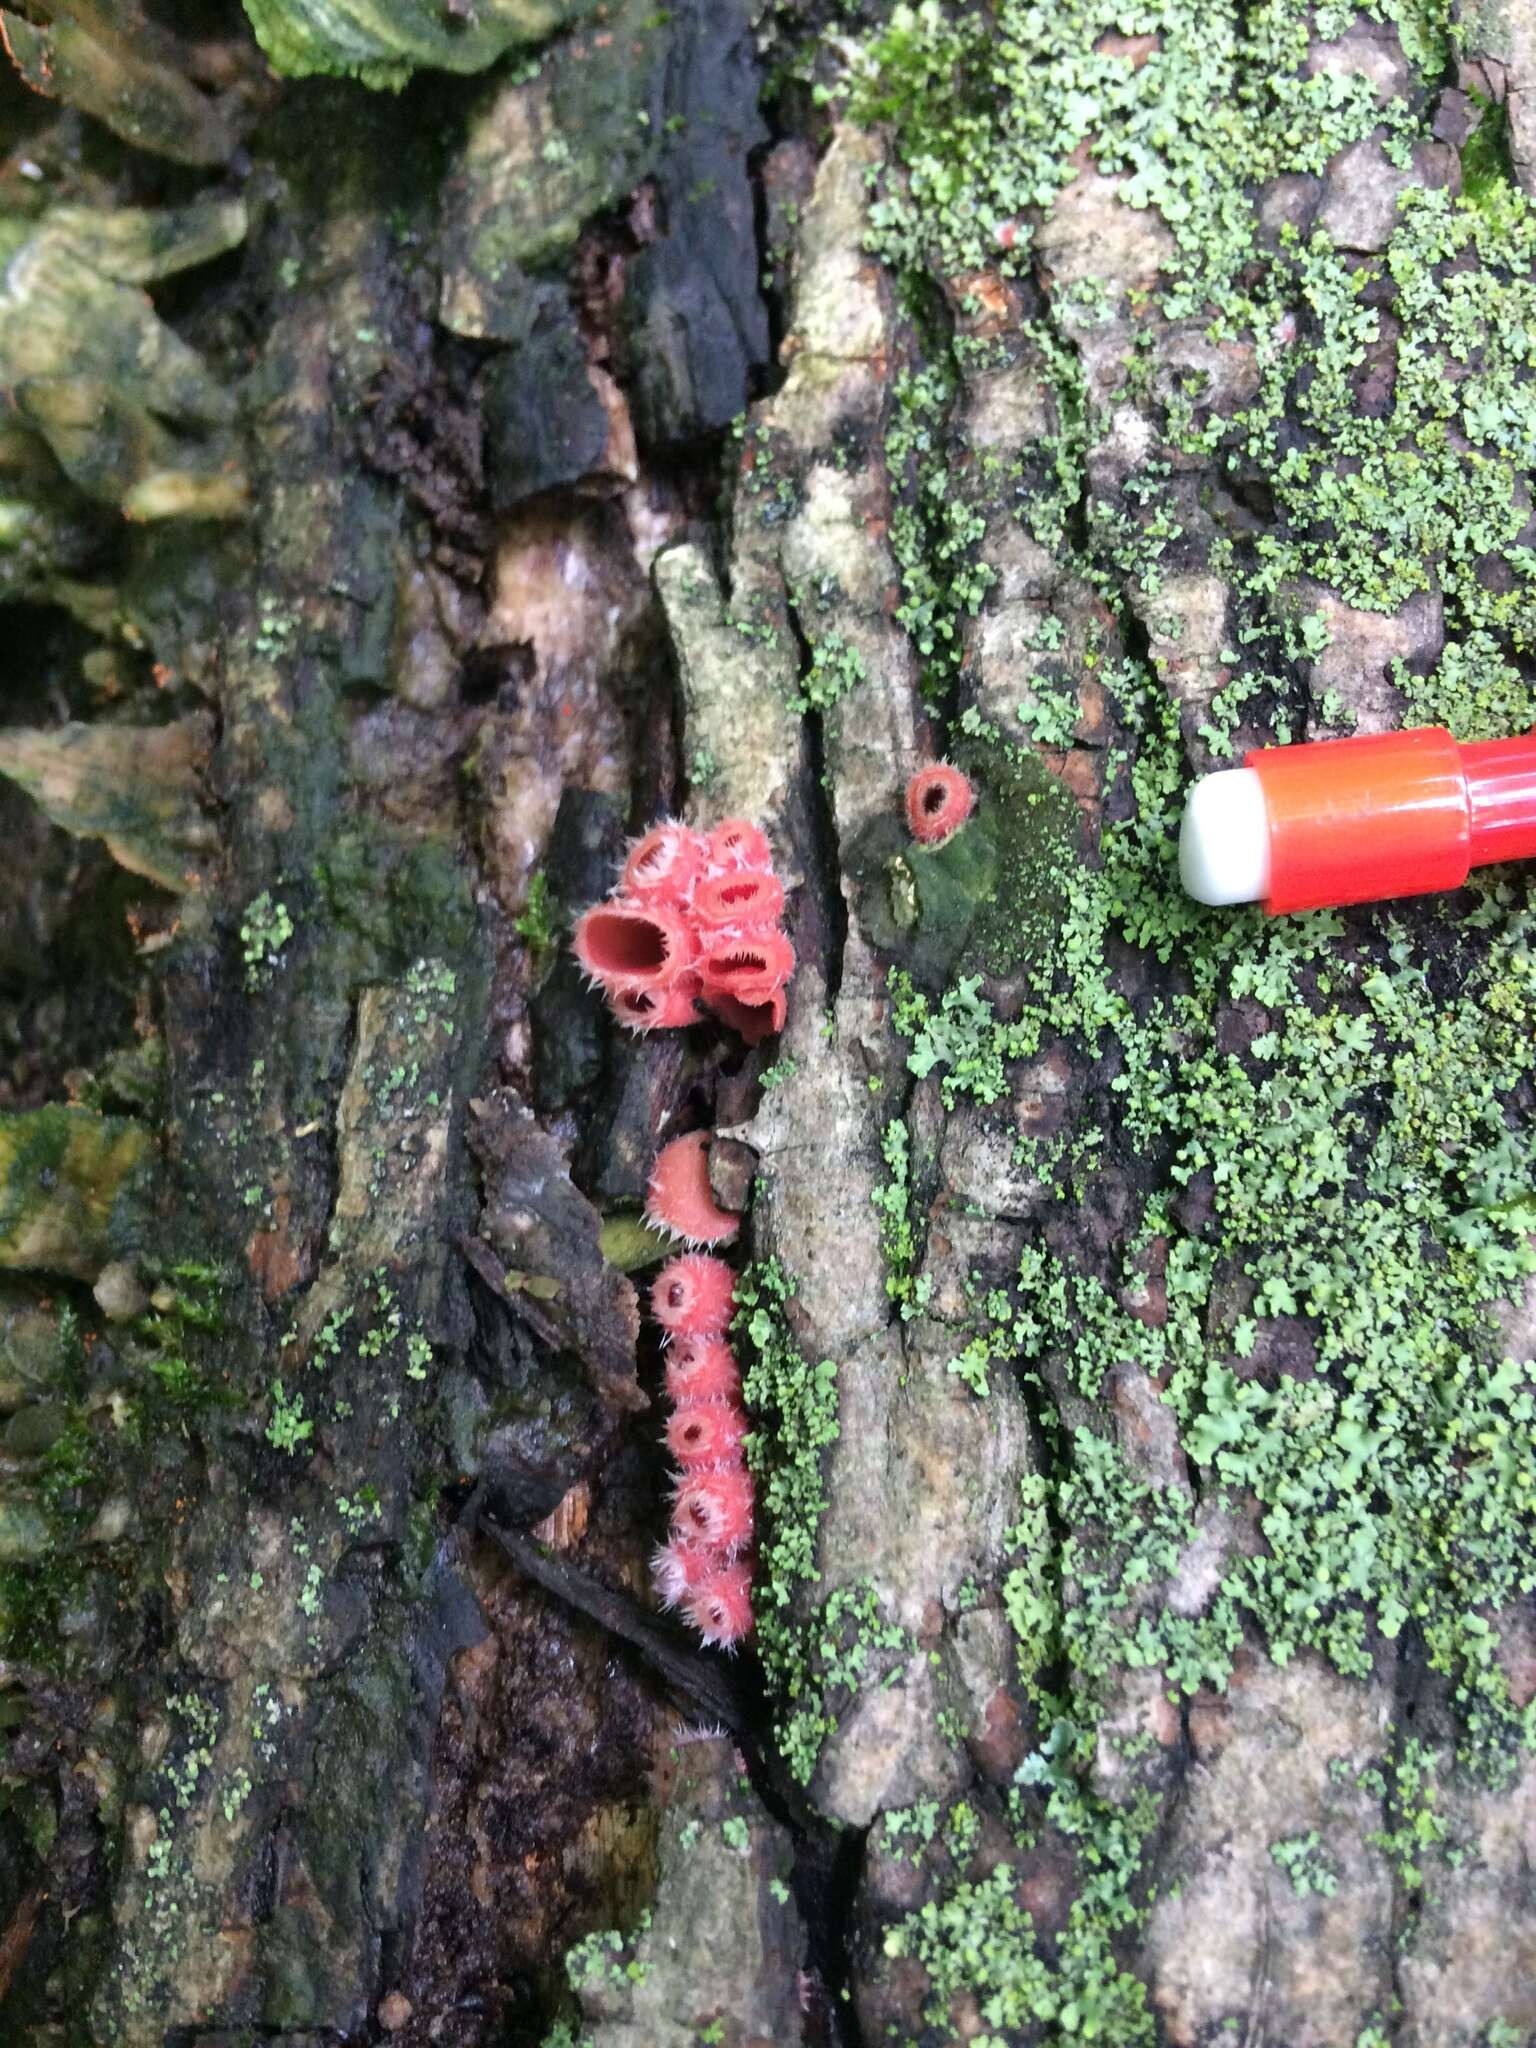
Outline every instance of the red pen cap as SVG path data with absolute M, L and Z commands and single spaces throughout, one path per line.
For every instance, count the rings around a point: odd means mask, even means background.
M 1536 736 L 1461 745 L 1440 727 L 1250 751 L 1242 769 L 1207 777 L 1193 791 L 1181 840 L 1181 868 L 1192 893 L 1209 902 L 1261 899 L 1266 911 L 1276 914 L 1454 889 L 1475 865 L 1536 854 Z

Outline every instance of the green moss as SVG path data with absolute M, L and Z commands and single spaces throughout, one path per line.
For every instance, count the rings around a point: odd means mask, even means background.
M 1049 2037 L 1100 2041 L 1124 2048 L 1154 2040 L 1154 2029 L 1142 1984 L 1117 1966 L 1104 1944 L 1074 1924 L 1049 1957 L 1038 1945 L 1030 1915 L 1017 1901 L 1014 1869 L 1003 1862 L 981 1880 L 958 1880 L 938 1898 L 887 1931 L 883 1949 L 889 1958 L 911 1957 L 924 1966 L 933 1989 L 924 2015 L 935 2027 L 947 2024 L 951 1999 L 969 1993 L 988 2029 L 1027 2030 L 1043 2024 L 1052 2030 Z M 1001 2048 L 1001 2033 L 984 2037 Z
M 795 708 L 803 712 L 828 713 L 838 705 L 866 679 L 867 671 L 863 656 L 838 633 L 833 632 L 812 640 L 809 659 L 797 693 L 793 700 Z
M 649 1929 L 651 1914 L 643 1913 L 634 1933 L 626 1937 L 619 1929 L 600 1930 L 586 1937 L 567 1952 L 564 1963 L 567 1980 L 573 1990 L 579 1991 L 585 1986 L 599 1983 L 619 1988 L 644 1981 L 650 1966 L 636 1959 L 634 1949 L 640 1938 Z
M 984 1105 L 996 1104 L 1007 1092 L 1006 1063 L 1028 1057 L 1038 1046 L 1038 1024 L 1033 1020 L 1009 1024 L 999 1022 L 988 999 L 980 993 L 981 975 L 963 976 L 935 1007 L 914 988 L 906 973 L 893 969 L 889 978 L 892 1026 L 912 1044 L 906 1061 L 910 1072 L 922 1079 L 938 1071 L 944 1107 L 953 1108 L 960 1094 L 968 1094 Z
M 886 461 L 897 492 L 891 515 L 890 544 L 901 572 L 903 599 L 897 613 L 923 662 L 923 689 L 931 701 L 941 703 L 959 668 L 962 621 L 977 614 L 996 573 L 978 556 L 987 521 L 964 488 L 964 468 L 958 474 L 944 455 L 944 428 L 958 388 L 953 355 L 940 344 L 932 364 L 897 375 L 892 388 L 892 409 L 885 442 Z
M 113 1255 L 135 1250 L 147 1231 L 153 1168 L 151 1135 L 143 1123 L 52 1103 L 39 1109 L 0 1115 L 0 1269 L 39 1270 L 91 1279 Z
M 1242 299 L 1236 284 L 1252 248 L 1251 188 L 1280 172 L 1322 171 L 1335 151 L 1384 125 L 1393 141 L 1417 133 L 1416 117 L 1404 102 L 1382 104 L 1362 73 L 1303 76 L 1311 13 L 1293 0 L 1266 0 L 1258 7 L 1159 0 L 1137 11 L 1135 30 L 1156 40 L 1136 56 L 1118 47 L 1125 25 L 1119 0 L 1060 0 L 1045 9 L 1024 0 L 1004 0 L 985 14 L 930 5 L 900 5 L 852 85 L 852 108 L 860 118 L 891 123 L 900 167 L 874 209 L 876 247 L 904 275 L 936 266 L 949 276 L 988 266 L 1027 276 L 1032 253 L 1026 210 L 1048 205 L 1069 179 L 1080 146 L 1105 173 L 1125 173 L 1127 204 L 1157 209 L 1173 230 L 1176 252 L 1164 302 L 1173 317 Z M 1381 8 L 1376 13 L 1403 22 L 1408 10 Z
M 313 1421 L 305 1418 L 303 1396 L 299 1391 L 287 1392 L 281 1380 L 275 1380 L 272 1387 L 270 1416 L 266 1432 L 267 1439 L 274 1447 L 291 1455 L 313 1436 Z
M 513 928 L 523 940 L 533 956 L 534 972 L 538 972 L 558 942 L 559 921 L 545 872 L 539 868 L 529 878 L 525 908 L 512 919 Z
M 1318 1832 L 1314 1829 L 1303 1835 L 1277 1840 L 1270 1844 L 1271 1857 L 1290 1882 L 1294 1893 L 1301 1898 L 1311 1894 L 1330 1897 L 1337 1893 L 1338 1874 L 1328 1862 Z

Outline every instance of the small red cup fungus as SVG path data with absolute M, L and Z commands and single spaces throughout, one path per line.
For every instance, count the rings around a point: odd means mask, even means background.
M 747 1419 L 734 1404 L 724 1400 L 690 1400 L 677 1405 L 668 1421 L 665 1433 L 666 1446 L 681 1469 L 686 1472 L 729 1465 L 740 1461 Z
M 660 901 L 641 903 L 612 898 L 588 909 L 577 922 L 573 944 L 582 969 L 610 993 L 643 991 L 657 994 L 673 985 L 693 964 L 697 942 L 681 911 Z
M 706 1644 L 729 1650 L 752 1633 L 754 1623 L 751 1601 L 751 1572 L 746 1563 L 738 1562 L 717 1569 L 703 1582 L 689 1590 L 683 1602 L 687 1616 Z
M 754 1524 L 754 1491 L 751 1477 L 744 1467 L 738 1465 L 687 1474 L 680 1483 L 674 1500 L 673 1529 L 679 1536 L 705 1545 L 729 1561 L 752 1544 Z
M 675 1139 L 660 1150 L 647 1187 L 646 1219 L 653 1227 L 697 1245 L 716 1245 L 732 1243 L 739 1234 L 740 1217 L 720 1206 L 711 1188 L 708 1166 L 709 1132 L 699 1131 Z
M 666 820 L 646 833 L 631 847 L 622 871 L 621 893 L 644 899 L 656 895 L 681 905 L 705 869 L 706 850 L 698 835 L 677 820 Z
M 776 924 L 783 910 L 785 892 L 775 876 L 768 870 L 739 869 L 708 877 L 699 884 L 693 900 L 693 910 L 702 927 L 728 927 L 740 931 L 754 931 Z
M 739 1401 L 741 1389 L 739 1365 L 724 1338 L 696 1335 L 679 1337 L 668 1347 L 665 1365 L 666 1392 L 674 1402 L 713 1400 Z
M 719 1560 L 707 1548 L 681 1537 L 674 1537 L 655 1552 L 652 1562 L 652 1578 L 664 1605 L 669 1607 L 681 1604 L 685 1597 L 707 1581 L 720 1570 Z
M 772 851 L 766 836 L 759 827 L 744 819 L 726 819 L 708 834 L 707 857 L 711 870 L 726 868 L 767 869 L 772 866 Z
M 650 1303 L 653 1315 L 665 1332 L 677 1335 L 718 1335 L 724 1332 L 732 1312 L 734 1273 L 724 1261 L 706 1254 L 692 1252 L 666 1262 L 651 1287 Z
M 975 805 L 975 792 L 969 778 L 951 764 L 940 762 L 921 769 L 910 779 L 906 794 L 906 812 L 911 836 L 921 844 L 937 845 L 950 837 L 970 817 Z

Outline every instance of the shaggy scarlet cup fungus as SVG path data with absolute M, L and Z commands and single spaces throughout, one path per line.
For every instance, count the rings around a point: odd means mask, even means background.
M 776 924 L 784 905 L 784 889 L 770 870 L 738 869 L 705 878 L 694 893 L 693 908 L 700 925 L 708 927 L 728 927 L 744 932 Z
M 706 853 L 703 841 L 686 826 L 675 820 L 666 820 L 643 835 L 631 848 L 622 871 L 621 892 L 633 896 L 660 895 L 677 904 L 683 903 L 705 869 Z
M 651 1289 L 651 1307 L 669 1336 L 666 1370 L 667 1388 L 676 1405 L 666 1427 L 666 1444 L 681 1469 L 675 1484 L 672 1537 L 653 1557 L 653 1578 L 664 1605 L 681 1605 L 706 1644 L 728 1650 L 752 1632 L 750 1555 L 754 1534 L 754 1485 L 742 1459 L 748 1422 L 741 1404 L 739 1370 L 722 1333 L 731 1312 L 734 1274 L 721 1259 L 695 1252 L 667 1262 Z M 692 1173 L 702 1171 L 707 1134 L 699 1132 L 664 1149 L 667 1155 L 686 1145 Z
M 909 781 L 906 794 L 906 811 L 911 836 L 921 844 L 937 845 L 951 836 L 970 816 L 975 804 L 975 793 L 969 778 L 951 764 L 939 762 L 919 770 Z
M 707 1546 L 728 1562 L 750 1547 L 753 1536 L 754 1488 L 746 1468 L 739 1464 L 686 1474 L 679 1483 L 674 1499 L 673 1530 L 680 1536 Z
M 676 1407 L 666 1426 L 665 1440 L 670 1453 L 685 1473 L 726 1466 L 740 1460 L 747 1419 L 734 1404 L 723 1400 L 688 1400 Z
M 632 1030 L 647 1031 L 692 1023 L 702 1001 L 753 1046 L 782 1028 L 786 1018 L 785 987 L 796 965 L 793 947 L 778 923 L 785 902 L 765 834 L 749 821 L 732 818 L 704 836 L 673 820 L 663 821 L 631 846 L 618 889 L 578 919 L 574 948 L 586 974 L 603 988 L 614 1015 Z M 734 1273 L 724 1261 L 701 1250 L 668 1260 L 652 1283 L 649 1306 L 670 1342 L 664 1372 L 673 1407 L 665 1438 L 677 1466 L 672 1538 L 653 1558 L 653 1578 L 664 1605 L 680 1605 L 706 1644 L 729 1649 L 752 1632 L 753 1483 L 743 1458 L 749 1422 L 741 1402 L 741 1374 L 724 1336 L 733 1308 Z M 723 1245 L 734 1241 L 741 1223 L 716 1200 L 708 1177 L 708 1132 L 694 1132 L 672 1141 L 658 1155 L 647 1190 L 647 1220 L 694 1245 Z
M 754 1620 L 751 1603 L 751 1576 L 749 1567 L 739 1562 L 717 1568 L 706 1580 L 688 1590 L 683 1603 L 688 1617 L 706 1644 L 729 1649 L 752 1632 Z
M 618 1021 L 633 1031 L 643 1032 L 689 1025 L 697 1020 L 702 986 L 700 978 L 693 970 L 686 970 L 668 987 L 659 989 L 646 987 L 613 990 L 608 997 L 609 1007 Z
M 656 992 L 670 988 L 692 964 L 697 951 L 697 937 L 680 910 L 660 900 L 644 903 L 618 899 L 590 907 L 577 922 L 574 939 L 576 955 L 585 972 L 610 994 L 639 991 Z
M 667 1261 L 652 1285 L 650 1300 L 653 1315 L 667 1333 L 681 1335 L 718 1335 L 724 1332 L 731 1316 L 734 1272 L 723 1260 L 701 1253 L 690 1253 Z
M 739 1403 L 741 1388 L 740 1369 L 725 1339 L 718 1336 L 692 1335 L 675 1338 L 667 1351 L 665 1367 L 666 1392 L 674 1402 L 720 1400 Z
M 707 839 L 707 858 L 712 869 L 725 868 L 769 869 L 772 863 L 771 849 L 765 834 L 756 825 L 741 819 L 724 820 L 712 830 Z
M 707 1001 L 722 994 L 734 997 L 738 1002 L 755 1005 L 770 1002 L 773 994 L 784 986 L 796 965 L 793 950 L 787 937 L 778 929 L 740 933 L 728 928 L 703 934 L 704 948 L 698 967 Z
M 783 1027 L 786 1009 L 783 991 L 795 965 L 793 950 L 777 924 L 785 900 L 765 834 L 748 820 L 728 819 L 706 836 L 670 818 L 649 829 L 629 850 L 619 884 L 604 903 L 590 907 L 577 922 L 574 944 L 582 968 L 604 991 L 617 1021 L 638 1032 L 686 1026 L 698 1019 L 700 1000 L 752 1046 Z M 719 972 L 708 982 L 693 971 L 707 933 L 730 953 Z M 761 947 L 737 959 L 732 944 Z
M 755 1046 L 782 1030 L 787 1017 L 787 1000 L 781 987 L 762 1002 L 746 1002 L 727 992 L 716 990 L 708 998 L 712 1010 L 719 1019 L 736 1032 L 748 1046 Z
M 720 1570 L 720 1562 L 709 1550 L 698 1544 L 680 1537 L 673 1537 L 668 1543 L 659 1547 L 652 1559 L 652 1578 L 665 1607 L 680 1605 L 686 1595 L 696 1590 Z
M 646 1221 L 657 1229 L 697 1245 L 721 1245 L 735 1241 L 740 1229 L 740 1218 L 719 1205 L 711 1188 L 708 1166 L 709 1132 L 700 1131 L 675 1139 L 659 1152 L 647 1188 Z

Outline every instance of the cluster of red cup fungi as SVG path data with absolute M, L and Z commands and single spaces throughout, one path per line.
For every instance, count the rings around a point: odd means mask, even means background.
M 690 1025 L 706 1007 L 752 1046 L 783 1029 L 786 1011 L 785 988 L 795 966 L 794 951 L 780 923 L 784 897 L 765 834 L 746 820 L 728 819 L 706 834 L 667 819 L 643 835 L 630 849 L 619 883 L 608 899 L 589 908 L 576 923 L 574 943 L 577 958 L 590 979 L 601 987 L 615 1016 L 630 1029 L 645 1031 Z
M 676 1467 L 670 1534 L 653 1559 L 653 1581 L 664 1605 L 679 1607 L 706 1644 L 731 1650 L 753 1631 L 754 1487 L 744 1454 L 748 1428 L 739 1367 L 726 1338 L 734 1306 L 734 1273 L 717 1249 L 735 1241 L 741 1221 L 715 1198 L 708 1172 L 709 1132 L 697 1131 L 670 1142 L 657 1157 L 648 1188 L 647 1221 L 691 1247 L 662 1266 L 650 1290 L 650 1308 L 665 1337 L 665 1389 L 672 1405 L 664 1437 Z M 784 898 L 765 835 L 748 821 L 731 819 L 706 834 L 666 819 L 632 845 L 616 890 L 578 919 L 574 943 L 578 960 L 621 1022 L 638 1032 L 689 1025 L 705 1007 L 753 1045 L 782 1029 L 795 957 L 780 922 Z M 907 786 L 905 815 L 914 841 L 941 845 L 968 820 L 975 806 L 975 790 L 961 770 L 941 761 L 918 770 Z
M 742 1402 L 740 1371 L 726 1338 L 733 1307 L 734 1273 L 713 1251 L 695 1249 L 667 1261 L 651 1287 L 650 1307 L 666 1338 L 665 1383 L 672 1406 L 664 1438 L 676 1466 L 670 1539 L 655 1553 L 653 1579 L 664 1605 L 679 1606 L 705 1643 L 728 1650 L 749 1636 L 753 1627 L 751 1593 L 755 1495 L 743 1448 L 749 1422 Z M 699 1131 L 670 1142 L 657 1158 L 648 1190 L 647 1220 L 696 1246 L 720 1246 L 736 1239 L 740 1218 L 718 1205 L 708 1180 L 708 1132 Z

